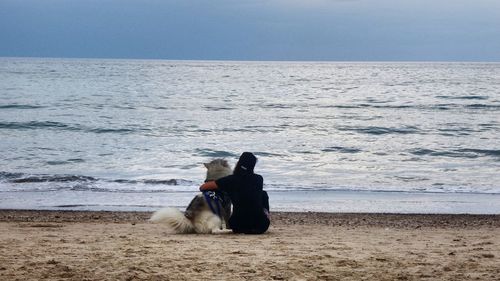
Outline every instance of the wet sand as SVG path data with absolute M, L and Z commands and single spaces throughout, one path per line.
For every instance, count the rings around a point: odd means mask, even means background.
M 101 212 L 0 210 L 0 280 L 500 280 L 500 215 L 427 215 L 296 213 L 274 213 L 272 225 L 268 233 L 259 236 L 224 233 L 208 235 L 180 235 L 168 233 L 163 225 L 146 222 L 151 213 L 145 212 Z

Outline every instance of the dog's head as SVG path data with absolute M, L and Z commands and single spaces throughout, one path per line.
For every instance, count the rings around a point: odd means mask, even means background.
M 208 163 L 204 163 L 204 166 L 207 168 L 206 181 L 216 180 L 218 179 L 232 174 L 232 171 L 228 163 L 225 159 L 215 159 Z

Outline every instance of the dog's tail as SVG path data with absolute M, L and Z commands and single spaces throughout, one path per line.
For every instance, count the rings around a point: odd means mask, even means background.
M 151 222 L 160 223 L 166 223 L 170 229 L 177 233 L 194 233 L 195 231 L 193 224 L 190 220 L 186 218 L 182 212 L 177 209 L 173 208 L 164 208 L 155 212 L 150 219 Z

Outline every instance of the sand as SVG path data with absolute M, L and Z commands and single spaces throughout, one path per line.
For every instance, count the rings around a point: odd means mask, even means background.
M 274 213 L 272 226 L 267 234 L 258 236 L 252 235 L 238 235 L 226 233 L 209 235 L 179 235 L 167 233 L 164 226 L 147 222 L 150 212 L 90 212 L 26 211 L 0 210 L 0 280 L 500 280 L 500 215 L 403 215 L 381 214 Z

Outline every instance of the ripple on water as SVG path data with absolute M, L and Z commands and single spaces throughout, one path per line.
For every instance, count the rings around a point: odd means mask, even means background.
M 44 108 L 44 106 L 31 105 L 25 104 L 8 104 L 4 105 L 0 105 L 0 109 L 35 109 Z
M 364 134 L 378 135 L 393 134 L 414 134 L 421 133 L 420 129 L 414 126 L 406 126 L 398 128 L 383 127 L 377 126 L 369 126 L 365 127 L 361 126 L 341 126 L 336 129 L 340 131 L 351 131 Z
M 441 95 L 435 97 L 443 99 L 460 100 L 486 100 L 490 98 L 487 96 L 478 95 L 462 96 L 453 96 Z
M 206 149 L 195 149 L 194 152 L 195 152 L 194 155 L 199 156 L 205 157 L 220 158 L 233 157 L 237 157 L 240 155 L 235 155 L 237 154 L 231 152 L 218 150 Z
M 331 152 L 348 153 L 357 153 L 361 152 L 361 149 L 346 147 L 336 146 L 332 146 L 334 147 L 328 147 L 321 150 L 323 152 Z
M 411 154 L 421 156 L 449 157 L 458 158 L 468 158 L 489 157 L 496 157 L 500 161 L 500 150 L 488 149 L 476 149 L 466 148 L 450 150 L 435 150 L 423 148 L 414 149 L 409 151 Z

